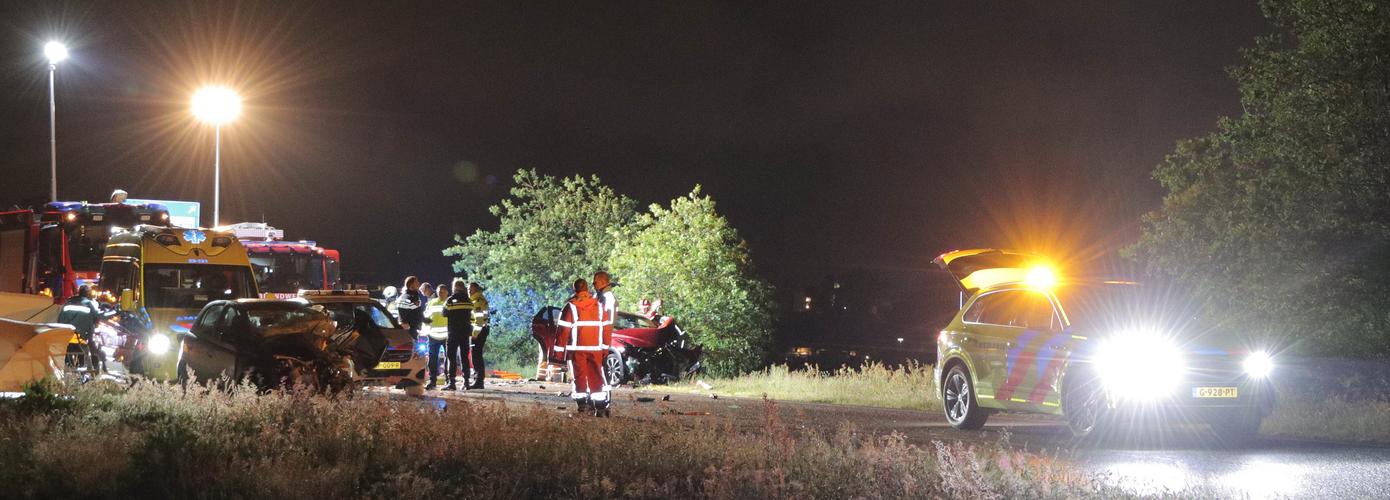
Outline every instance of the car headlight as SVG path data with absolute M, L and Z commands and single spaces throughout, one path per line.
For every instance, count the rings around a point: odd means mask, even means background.
M 159 355 L 163 355 L 169 351 L 172 343 L 170 338 L 167 335 L 155 333 L 150 335 L 147 344 L 148 351 L 152 354 Z
M 1181 381 L 1185 366 L 1181 348 L 1169 338 L 1150 332 L 1134 332 L 1123 334 L 1106 340 L 1098 347 L 1096 362 L 1099 377 L 1115 398 L 1147 401 L 1170 394 Z
M 1248 355 L 1243 362 L 1243 367 L 1245 372 L 1249 377 L 1256 378 L 1263 378 L 1268 376 L 1271 372 L 1273 368 L 1273 361 L 1269 354 L 1263 351 L 1256 351 Z

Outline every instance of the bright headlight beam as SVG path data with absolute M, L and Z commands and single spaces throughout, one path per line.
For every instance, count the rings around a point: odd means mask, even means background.
M 1272 359 L 1266 352 L 1260 351 L 1256 351 L 1247 356 L 1243 363 L 1243 367 L 1247 375 L 1254 378 L 1263 378 L 1269 375 L 1273 368 L 1273 363 Z
M 1116 398 L 1147 401 L 1170 394 L 1181 380 L 1185 367 L 1181 350 L 1172 340 L 1155 333 L 1139 331 L 1125 333 L 1106 340 L 1097 351 L 1096 365 L 1102 380 Z
M 150 353 L 157 355 L 162 355 L 168 352 L 171 346 L 171 340 L 167 335 L 161 334 L 153 334 L 149 339 L 148 346 L 147 346 Z
M 56 41 L 50 41 L 44 45 L 44 54 L 51 64 L 56 64 L 66 59 L 69 54 L 68 50 L 63 43 Z

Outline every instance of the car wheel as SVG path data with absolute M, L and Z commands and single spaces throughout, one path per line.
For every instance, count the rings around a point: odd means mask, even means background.
M 614 387 L 618 386 L 625 380 L 625 365 L 621 355 L 616 352 L 610 351 L 604 359 L 604 369 L 607 385 Z
M 950 425 L 956 429 L 967 430 L 973 430 L 981 428 L 988 418 L 988 411 L 978 406 L 973 384 L 969 373 L 963 364 L 956 363 L 949 369 L 943 379 L 942 392 L 945 414 Z
M 1098 434 L 1096 430 L 1105 427 L 1109 410 L 1104 388 L 1098 378 L 1086 372 L 1078 372 L 1076 381 L 1067 383 L 1063 394 L 1062 409 L 1070 431 L 1075 438 L 1087 438 Z

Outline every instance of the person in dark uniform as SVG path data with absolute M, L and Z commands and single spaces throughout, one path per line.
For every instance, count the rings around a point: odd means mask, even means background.
M 457 390 L 455 379 L 458 370 L 463 369 L 464 384 L 467 389 L 469 379 L 468 354 L 470 341 L 473 330 L 473 306 L 465 281 L 457 278 L 453 283 L 453 292 L 445 302 L 444 313 L 448 323 L 448 338 L 445 346 L 448 383 L 443 390 Z
M 98 340 L 95 336 L 95 326 L 102 316 L 100 307 L 96 301 L 92 299 L 93 292 L 89 285 L 82 285 L 76 294 L 65 301 L 57 319 L 57 323 L 63 323 L 73 326 L 77 334 L 84 342 L 84 354 L 88 360 L 86 364 L 89 373 L 105 373 L 105 359 Z

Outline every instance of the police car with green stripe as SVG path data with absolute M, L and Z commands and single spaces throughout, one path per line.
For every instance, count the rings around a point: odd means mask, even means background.
M 948 422 L 957 429 L 980 429 L 992 412 L 1009 411 L 1049 414 L 1064 417 L 1073 435 L 1084 438 L 1131 431 L 1131 423 L 1146 422 L 1209 425 L 1219 439 L 1234 443 L 1251 438 L 1274 406 L 1275 394 L 1269 378 L 1275 364 L 1266 351 L 1212 332 L 1203 332 L 1191 319 L 1194 315 L 1176 296 L 1125 281 L 1060 279 L 1051 263 L 1038 255 L 991 249 L 976 249 L 947 252 L 933 261 L 958 281 L 962 291 L 961 309 L 938 336 L 938 362 L 934 370 L 937 397 L 942 401 Z

